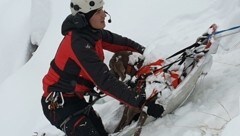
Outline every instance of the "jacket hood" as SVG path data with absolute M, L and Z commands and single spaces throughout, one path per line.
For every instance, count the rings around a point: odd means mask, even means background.
M 79 29 L 77 30 L 82 29 L 88 27 L 89 27 L 89 25 L 84 16 L 82 16 L 79 14 L 78 16 L 78 14 L 74 16 L 72 15 L 67 16 L 67 17 L 64 21 L 62 25 L 62 30 L 61 30 L 63 35 L 65 35 L 70 31 L 74 29 Z

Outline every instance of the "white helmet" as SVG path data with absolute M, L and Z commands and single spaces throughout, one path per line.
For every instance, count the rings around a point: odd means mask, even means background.
M 85 14 L 93 10 L 95 10 L 99 8 L 103 7 L 104 3 L 103 0 L 71 0 L 71 4 L 70 4 L 72 15 L 76 15 L 79 12 L 85 13 Z

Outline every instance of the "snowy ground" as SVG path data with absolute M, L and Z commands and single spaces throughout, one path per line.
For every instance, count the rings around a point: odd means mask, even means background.
M 0 117 L 1 135 L 16 136 L 31 136 L 37 133 L 46 132 L 50 136 L 62 136 L 63 134 L 50 125 L 43 115 L 41 109 L 40 100 L 42 92 L 42 86 L 41 81 L 43 76 L 47 71 L 52 58 L 62 37 L 60 33 L 61 24 L 64 19 L 70 12 L 69 5 L 69 1 L 40 0 L 22 0 L 11 2 L 5 0 L 1 0 L 0 5 L 0 31 L 1 40 L 0 51 L 1 68 L 0 73 L 0 107 L 2 107 Z M 183 48 L 195 42 L 196 38 L 201 34 L 213 23 L 218 24 L 220 30 L 240 25 L 240 0 L 234 0 L 229 1 L 221 0 L 203 0 L 199 1 L 193 0 L 185 0 L 181 1 L 173 0 L 148 0 L 148 3 L 144 0 L 124 0 L 118 1 L 106 0 L 105 9 L 112 15 L 112 23 L 107 25 L 107 29 L 128 37 L 146 46 L 148 51 L 146 55 L 147 59 L 153 61 L 160 57 L 166 57 Z M 142 131 L 142 136 L 239 136 L 240 132 L 239 128 L 240 122 L 239 112 L 240 80 L 240 54 L 240 33 L 222 38 L 221 43 L 218 53 L 214 56 L 212 69 L 206 77 L 202 86 L 193 94 L 185 105 L 174 112 L 145 126 Z M 94 106 L 102 117 L 107 129 L 110 130 L 111 122 L 115 122 L 110 117 L 111 113 L 118 107 L 118 102 L 106 97 L 102 103 Z M 31 43 L 40 45 L 31 59 L 27 63 Z M 106 54 L 106 64 L 111 55 L 108 51 Z

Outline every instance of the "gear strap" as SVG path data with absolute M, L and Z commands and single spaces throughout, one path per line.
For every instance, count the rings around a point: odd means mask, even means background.
M 86 107 L 76 112 L 71 115 L 70 115 L 61 123 L 60 128 L 62 128 L 62 130 L 66 130 L 64 129 L 65 127 L 67 122 L 74 117 L 78 115 L 83 114 L 88 116 L 90 112 L 90 110 L 91 110 L 93 105 L 100 99 L 106 96 L 106 95 L 101 96 L 101 95 L 99 92 L 98 95 L 94 95 L 97 97 L 89 103 Z
M 94 88 L 95 85 L 90 81 L 81 77 L 77 75 L 73 75 L 62 70 L 56 65 L 55 60 L 56 59 L 53 59 L 50 64 L 52 69 L 56 72 L 59 76 L 64 78 L 64 77 L 68 79 L 72 79 L 76 81 L 77 83 L 85 86 L 89 88 Z

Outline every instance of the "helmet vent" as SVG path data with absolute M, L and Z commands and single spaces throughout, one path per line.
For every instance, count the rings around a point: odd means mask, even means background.
M 89 4 L 92 8 L 95 4 L 95 2 L 94 1 L 90 1 Z
M 76 11 L 80 10 L 81 9 L 78 5 L 74 5 L 73 3 L 70 4 L 71 8 L 72 8 Z

